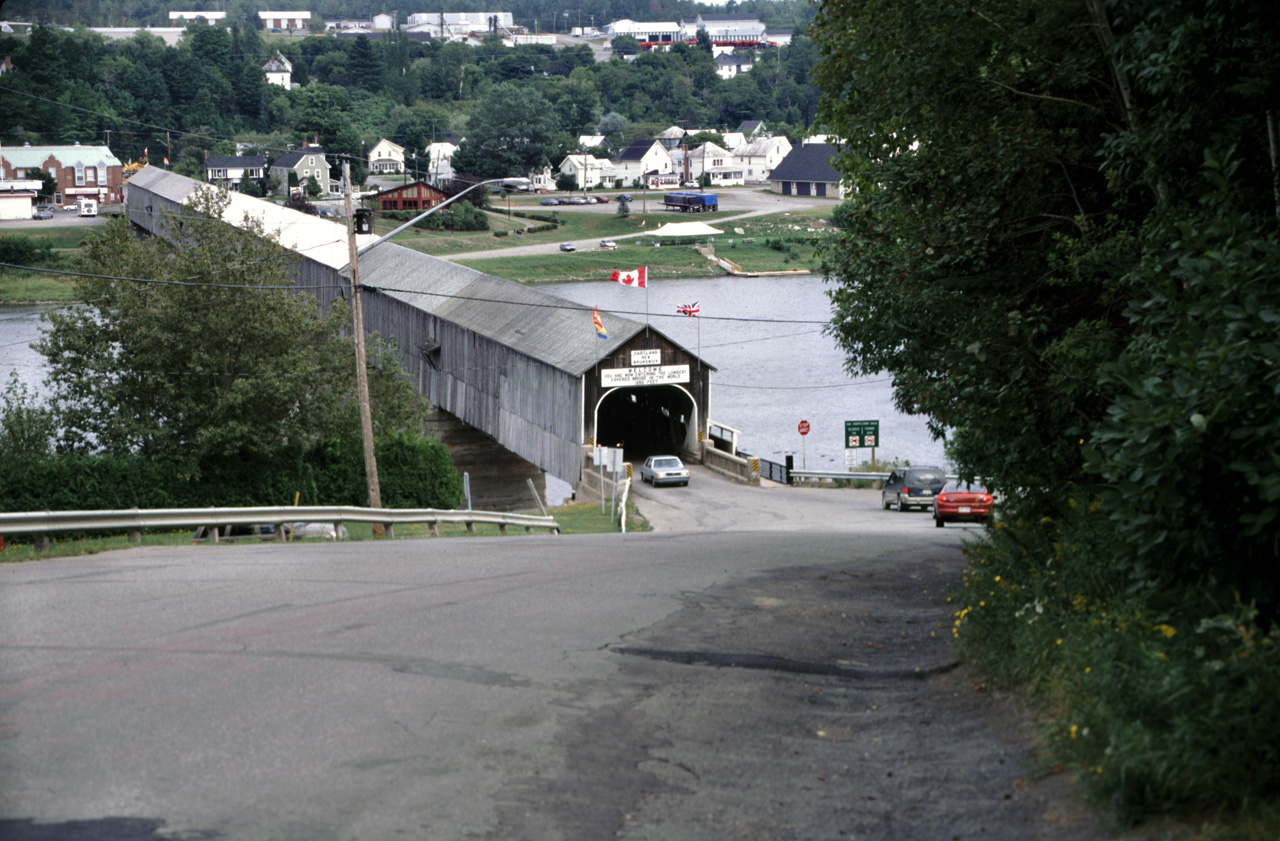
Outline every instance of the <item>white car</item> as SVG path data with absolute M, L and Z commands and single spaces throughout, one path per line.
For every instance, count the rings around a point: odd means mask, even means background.
M 599 248 L 603 250 L 612 250 L 617 248 L 616 242 L 609 240 L 602 240 L 599 245 Z
M 662 484 L 676 484 L 687 486 L 689 482 L 690 473 L 678 457 L 666 455 L 648 457 L 643 464 L 640 471 L 642 482 L 646 481 L 655 486 Z

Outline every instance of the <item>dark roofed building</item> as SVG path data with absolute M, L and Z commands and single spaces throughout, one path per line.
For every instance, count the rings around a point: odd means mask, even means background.
M 253 156 L 209 157 L 205 159 L 206 182 L 231 190 L 238 190 L 242 180 L 246 175 L 260 187 L 265 187 L 266 179 L 266 156 Z
M 833 167 L 831 162 L 839 151 L 836 146 L 824 143 L 811 143 L 795 147 L 774 169 L 768 178 L 773 192 L 789 195 L 843 198 L 844 192 L 841 175 Z

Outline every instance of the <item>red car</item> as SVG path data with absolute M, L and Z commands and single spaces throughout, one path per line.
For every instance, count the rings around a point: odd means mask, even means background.
M 988 489 L 980 484 L 952 480 L 947 482 L 942 491 L 935 496 L 933 504 L 933 518 L 937 527 L 942 528 L 947 521 L 964 521 L 985 522 L 991 517 L 993 498 Z

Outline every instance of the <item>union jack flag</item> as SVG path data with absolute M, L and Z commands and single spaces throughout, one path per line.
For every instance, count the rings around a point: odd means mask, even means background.
M 696 317 L 700 314 L 700 310 L 698 302 L 694 302 L 693 304 L 682 304 L 676 307 L 677 313 L 692 317 Z

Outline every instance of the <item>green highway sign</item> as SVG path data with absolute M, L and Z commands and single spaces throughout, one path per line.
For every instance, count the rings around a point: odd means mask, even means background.
M 864 447 L 875 447 L 880 446 L 879 437 L 879 420 L 846 420 L 845 425 L 845 449 Z

